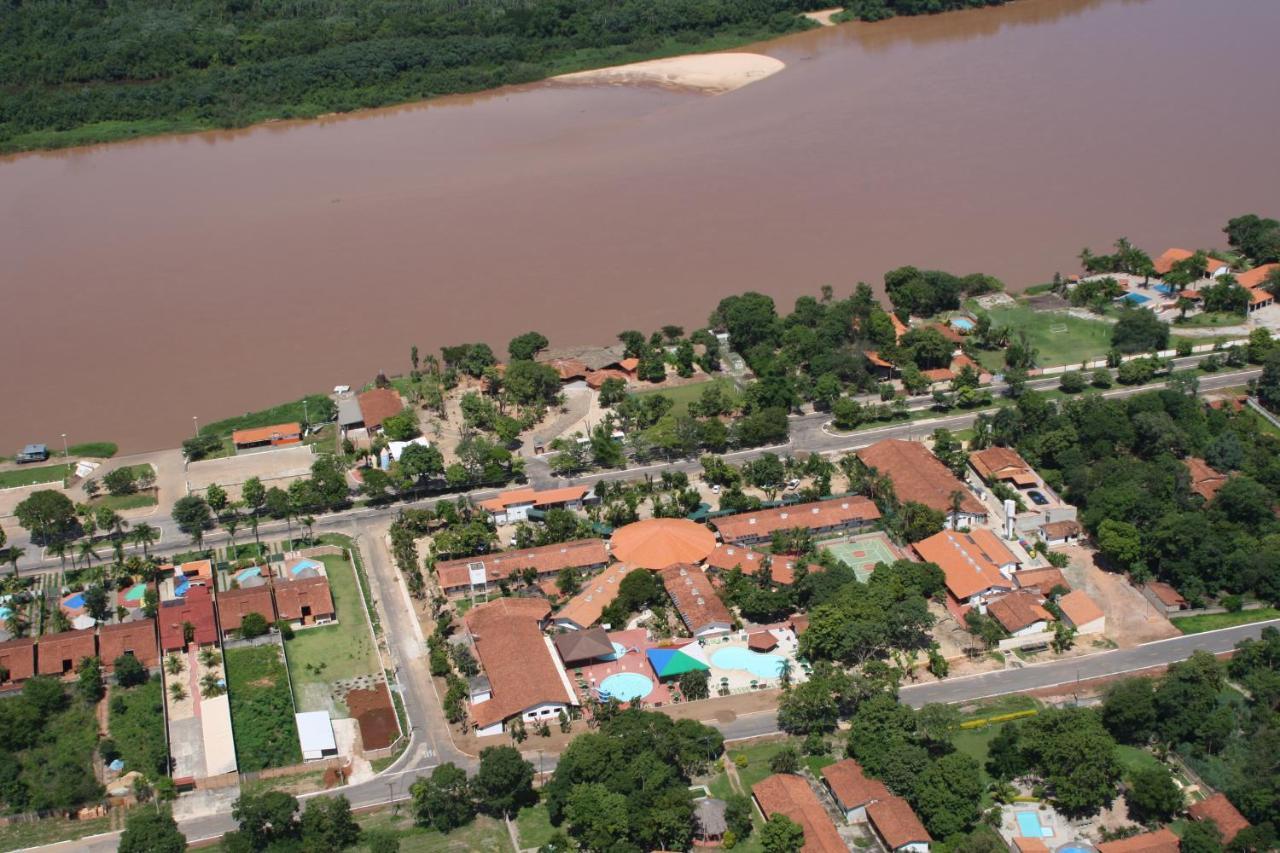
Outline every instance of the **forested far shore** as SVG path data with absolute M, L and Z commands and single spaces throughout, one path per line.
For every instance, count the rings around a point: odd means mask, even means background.
M 306 118 L 536 81 L 558 74 L 666 56 L 726 49 L 816 26 L 799 13 L 831 6 L 827 0 L 479 0 L 308 0 L 287 4 L 264 4 L 241 0 L 199 0 L 178 4 L 154 0 L 123 0 L 107 4 L 89 0 L 37 0 L 0 7 L 0 152 L 49 149 L 168 133 L 240 127 L 272 119 Z M 847 5 L 846 17 L 865 20 L 1000 4 L 1005 0 L 858 0 Z

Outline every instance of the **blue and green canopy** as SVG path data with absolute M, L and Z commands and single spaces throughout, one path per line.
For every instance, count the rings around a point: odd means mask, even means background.
M 697 642 L 678 648 L 653 648 L 646 651 L 647 658 L 655 674 L 660 678 L 675 677 L 687 672 L 710 670 L 710 664 L 700 646 Z

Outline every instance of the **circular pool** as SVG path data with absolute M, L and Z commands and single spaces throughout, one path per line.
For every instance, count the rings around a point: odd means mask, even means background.
M 654 686 L 652 680 L 645 676 L 637 673 L 618 673 L 607 677 L 600 683 L 599 690 L 602 698 L 612 698 L 626 702 L 647 697 L 653 690 Z

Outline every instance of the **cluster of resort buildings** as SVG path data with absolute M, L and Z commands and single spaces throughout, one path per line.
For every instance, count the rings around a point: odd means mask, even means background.
M 1275 298 L 1265 287 L 1270 276 L 1280 269 L 1280 264 L 1264 264 L 1245 271 L 1234 271 L 1230 262 L 1206 254 L 1199 286 L 1183 287 L 1168 283 L 1164 278 L 1174 271 L 1176 265 L 1195 256 L 1195 252 L 1182 248 L 1169 248 L 1153 261 L 1154 277 L 1123 273 L 1103 273 L 1085 277 L 1089 279 L 1114 278 L 1125 290 L 1117 299 L 1131 305 L 1160 311 L 1177 309 L 1179 299 L 1186 299 L 1197 308 L 1203 305 L 1202 289 L 1229 275 L 1248 293 L 1247 314 L 1274 304 Z M 1081 279 L 1078 275 L 1068 278 L 1069 285 Z

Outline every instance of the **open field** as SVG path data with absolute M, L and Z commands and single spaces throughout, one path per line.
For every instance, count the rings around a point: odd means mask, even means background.
M 201 426 L 199 432 L 203 435 L 226 436 L 237 430 L 293 422 L 303 423 L 307 418 L 312 422 L 321 422 L 329 419 L 334 411 L 334 402 L 325 395 L 312 393 L 305 398 L 266 409 L 220 420 Z
M 168 760 L 164 728 L 162 682 L 158 675 L 142 685 L 125 689 L 113 686 L 109 701 L 109 731 L 125 763 L 125 770 L 138 770 L 154 780 L 168 771 Z
M 1181 617 L 1171 617 L 1169 621 L 1184 634 L 1192 634 L 1256 622 L 1280 618 L 1280 609 L 1269 607 L 1229 613 L 1207 614 Z
M 154 492 L 144 492 L 127 495 L 103 495 L 89 501 L 89 505 L 95 507 L 106 507 L 116 511 L 130 510 L 156 506 L 159 502 Z
M 670 388 L 658 388 L 634 392 L 631 396 L 640 397 L 660 394 L 672 400 L 673 404 L 671 412 L 676 415 L 683 415 L 687 413 L 689 404 L 700 399 L 705 389 L 713 384 L 719 384 L 727 397 L 735 400 L 738 396 L 737 386 L 730 380 L 722 377 Z
M 522 808 L 517 817 L 518 837 L 522 849 L 539 848 L 544 844 L 548 843 L 555 830 L 550 821 L 546 806 L 540 803 L 534 806 Z
M 1164 768 L 1163 764 L 1151 753 L 1137 747 L 1125 745 L 1118 745 L 1116 757 L 1127 778 L 1131 778 L 1136 773 L 1144 770 Z
M 68 449 L 68 453 L 73 456 L 96 458 L 111 458 L 118 452 L 118 446 L 111 442 L 88 442 L 72 445 Z
M 36 821 L 11 824 L 0 828 L 0 851 L 23 850 L 61 841 L 70 841 L 105 832 L 110 830 L 110 817 L 105 817 L 82 820 L 75 820 L 59 817 L 50 817 Z
M 58 464 L 37 466 L 26 466 L 0 472 L 0 489 L 40 484 L 61 482 L 66 476 L 69 467 L 59 462 Z
M 1085 320 L 1062 313 L 1037 311 L 1024 305 L 1003 307 L 985 311 L 994 326 L 1008 326 L 1013 334 L 1025 331 L 1032 346 L 1038 350 L 1037 364 L 1044 367 L 1069 364 L 1078 364 L 1086 359 L 1103 357 L 1110 348 L 1112 325 L 1101 321 Z M 982 351 L 979 359 L 988 370 L 1002 369 L 1004 362 L 1004 351 Z M 1063 329 L 1056 332 L 1051 329 Z
M 400 853 L 469 853 L 474 850 L 483 853 L 510 853 L 512 846 L 505 828 L 499 820 L 480 815 L 471 823 L 446 834 L 416 826 L 406 810 L 402 809 L 398 815 L 388 811 L 359 816 L 358 821 L 364 830 L 369 831 L 394 833 L 398 839 Z M 363 845 L 360 850 L 369 849 Z
M 226 649 L 225 662 L 238 765 L 241 772 L 250 772 L 268 767 L 284 766 L 299 763 L 302 759 L 285 667 L 278 647 L 274 645 Z

